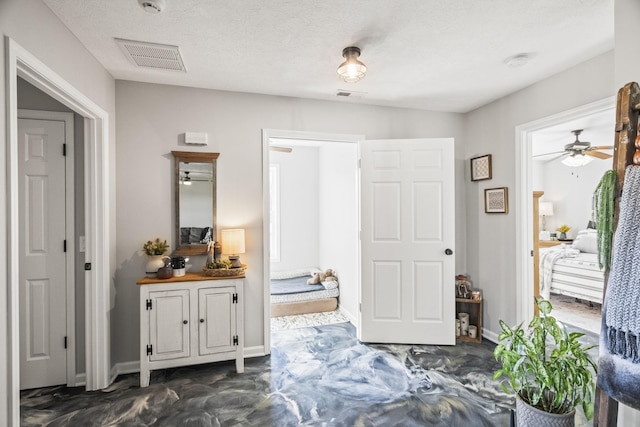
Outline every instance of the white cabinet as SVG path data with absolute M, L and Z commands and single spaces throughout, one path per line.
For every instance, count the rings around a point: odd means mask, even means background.
M 241 374 L 244 370 L 243 347 L 243 314 L 242 297 L 244 276 L 229 278 L 216 278 L 193 274 L 188 274 L 182 277 L 163 280 L 144 278 L 137 282 L 140 287 L 140 334 L 141 338 L 140 369 L 140 387 L 148 387 L 151 370 L 187 365 L 236 359 L 236 371 Z

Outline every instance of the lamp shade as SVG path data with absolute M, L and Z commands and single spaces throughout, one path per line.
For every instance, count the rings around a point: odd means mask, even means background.
M 570 167 L 578 167 L 586 165 L 594 159 L 592 157 L 581 154 L 576 154 L 567 157 L 561 161 L 563 164 Z
M 243 253 L 245 253 L 245 229 L 228 229 L 221 231 L 221 250 L 223 254 L 232 255 Z
M 554 214 L 552 202 L 540 202 L 539 205 L 539 212 L 538 210 L 539 215 L 543 216 L 551 216 Z

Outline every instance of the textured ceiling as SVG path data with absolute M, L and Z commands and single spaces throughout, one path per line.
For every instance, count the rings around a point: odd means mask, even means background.
M 613 0 L 303 0 L 166 0 L 166 10 L 155 15 L 144 12 L 135 0 L 43 0 L 49 7 L 116 79 L 235 91 L 455 112 L 469 111 L 609 50 L 614 47 Z M 113 38 L 179 45 L 188 73 L 136 68 L 127 60 Z M 351 44 L 362 49 L 361 60 L 370 68 L 367 76 L 356 84 L 343 83 L 334 72 L 342 60 L 341 50 Z M 533 57 L 525 67 L 509 68 L 504 63 L 505 58 L 523 52 Z M 360 98 L 336 98 L 339 89 L 364 92 Z

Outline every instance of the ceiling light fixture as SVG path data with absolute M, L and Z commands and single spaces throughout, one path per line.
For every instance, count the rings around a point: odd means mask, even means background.
M 358 47 L 351 46 L 343 49 L 342 55 L 346 60 L 338 67 L 337 72 L 341 79 L 345 82 L 350 83 L 354 83 L 366 76 L 367 68 L 358 58 L 361 52 Z
M 592 157 L 581 154 L 575 154 L 568 156 L 562 160 L 563 164 L 570 167 L 580 167 L 586 165 L 594 159 Z
M 184 185 L 191 185 L 192 183 L 189 171 L 185 171 L 185 177 L 183 181 Z

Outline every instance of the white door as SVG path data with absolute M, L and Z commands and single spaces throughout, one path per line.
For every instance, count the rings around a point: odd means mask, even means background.
M 453 253 L 455 237 L 454 186 L 454 140 L 450 138 L 434 139 L 390 140 L 366 141 L 361 143 L 361 305 L 359 339 L 366 342 L 421 344 L 455 344 L 455 261 Z
M 66 141 L 66 127 L 64 121 L 29 119 L 19 119 L 18 130 L 19 211 L 20 231 L 19 235 L 20 261 L 19 267 L 20 331 L 20 388 L 25 389 L 67 383 L 67 280 L 72 280 L 67 277 L 67 256 L 65 252 L 67 228 L 66 219 L 66 175 L 63 145 Z

